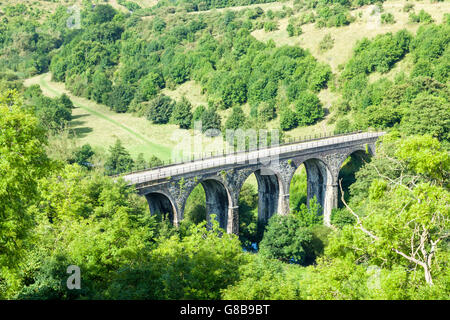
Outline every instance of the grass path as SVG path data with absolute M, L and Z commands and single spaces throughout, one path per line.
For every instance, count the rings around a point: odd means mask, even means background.
M 50 81 L 50 74 L 45 74 L 26 80 L 25 85 L 39 84 L 46 95 L 55 97 L 65 93 L 71 98 L 76 108 L 72 111 L 73 119 L 69 125 L 75 134 L 75 138 L 79 144 L 88 143 L 97 148 L 105 149 L 110 145 L 114 143 L 116 139 L 120 139 L 134 157 L 141 153 L 148 157 L 155 155 L 163 159 L 170 158 L 172 147 L 171 141 L 166 137 L 174 131 L 175 126 L 162 128 L 162 126 L 153 125 L 143 118 L 134 116 L 129 114 L 120 114 L 112 112 L 105 106 L 97 104 L 89 100 L 74 96 L 67 91 L 62 84 L 57 83 Z M 164 140 L 164 134 L 161 138 L 161 132 L 162 130 L 166 135 Z
M 134 131 L 128 127 L 116 121 L 102 113 L 95 110 L 73 100 L 73 97 L 71 97 L 75 106 L 83 109 L 94 115 L 112 123 L 113 124 L 127 131 L 131 134 L 145 142 L 151 145 L 153 145 L 153 143 L 148 140 L 144 137 L 138 133 Z M 62 95 L 62 92 L 57 92 L 54 88 L 50 87 L 49 82 L 45 81 L 44 76 L 41 76 L 40 79 L 39 84 L 51 92 L 56 96 L 58 96 Z

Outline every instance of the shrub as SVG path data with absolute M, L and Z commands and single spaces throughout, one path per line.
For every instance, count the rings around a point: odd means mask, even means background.
M 331 37 L 331 34 L 326 34 L 320 42 L 319 45 L 319 51 L 324 52 L 329 50 L 333 48 L 335 40 Z
M 381 16 L 381 23 L 384 24 L 394 24 L 396 22 L 393 15 L 390 13 L 383 13 Z
M 412 12 L 409 14 L 409 18 L 410 22 L 417 23 L 430 23 L 434 22 L 434 21 L 429 13 L 425 12 L 422 8 L 417 16 L 414 12 Z
M 278 24 L 274 21 L 268 21 L 264 23 L 264 30 L 267 32 L 278 30 Z
M 192 115 L 191 111 L 192 107 L 191 103 L 184 97 L 182 97 L 181 101 L 175 104 L 174 110 L 172 114 L 172 119 L 173 123 L 178 124 L 182 129 L 186 129 L 190 128 L 192 120 Z
M 403 12 L 411 12 L 409 11 L 413 10 L 414 6 L 414 4 L 410 3 L 406 3 L 403 8 Z
M 343 119 L 339 119 L 336 123 L 335 129 L 334 130 L 334 134 L 338 134 L 347 132 L 351 131 L 350 121 L 348 119 L 344 118 Z
M 298 126 L 298 124 L 296 115 L 288 106 L 281 111 L 280 118 L 280 128 L 284 131 L 290 130 Z
M 299 125 L 308 125 L 312 124 L 316 121 L 324 116 L 324 112 L 320 101 L 318 97 L 314 94 L 306 91 L 300 95 L 297 101 L 295 106 L 296 110 L 296 115 L 297 121 Z

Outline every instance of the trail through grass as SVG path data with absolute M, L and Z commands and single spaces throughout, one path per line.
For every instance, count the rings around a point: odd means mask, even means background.
M 74 132 L 74 137 L 80 145 L 86 143 L 88 143 L 95 147 L 105 149 L 114 143 L 116 139 L 120 139 L 135 159 L 140 152 L 148 159 L 151 155 L 155 155 L 162 159 L 170 159 L 172 147 L 176 142 L 170 139 L 171 134 L 177 130 L 176 126 L 170 125 L 162 126 L 154 125 L 144 118 L 134 116 L 130 114 L 120 114 L 110 111 L 107 107 L 95 103 L 89 100 L 74 96 L 65 90 L 64 85 L 50 81 L 50 74 L 45 74 L 27 80 L 25 85 L 39 84 L 46 95 L 54 97 L 66 93 L 72 100 L 76 108 L 72 111 L 73 119 L 70 124 L 70 128 Z

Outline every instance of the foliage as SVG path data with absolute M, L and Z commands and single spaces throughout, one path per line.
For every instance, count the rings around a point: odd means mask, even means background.
M 314 94 L 310 92 L 305 92 L 300 95 L 295 106 L 296 110 L 297 123 L 300 125 L 308 125 L 312 124 L 323 117 L 324 113 L 321 103 L 318 97 Z
M 1 235 L 0 246 L 0 266 L 7 268 L 14 266 L 24 247 L 24 241 L 28 235 L 33 225 L 32 215 L 26 210 L 38 200 L 38 180 L 46 176 L 52 165 L 45 152 L 46 139 L 45 132 L 39 124 L 38 119 L 24 109 L 20 98 L 16 91 L 7 91 L 0 96 L 0 199 L 0 231 Z
M 289 262 L 298 263 L 303 265 L 312 263 L 321 249 L 323 251 L 323 243 L 322 248 L 314 242 L 320 241 L 313 232 L 313 227 L 321 222 L 318 216 L 319 209 L 313 200 L 308 210 L 304 204 L 297 213 L 285 215 L 275 215 L 270 218 L 260 245 L 260 254 L 265 257 L 278 259 L 285 262 Z
M 280 114 L 280 128 L 285 131 L 297 127 L 298 123 L 297 117 L 295 113 L 288 107 L 282 110 Z
M 91 167 L 91 163 L 89 162 L 95 153 L 94 152 L 89 144 L 85 144 L 79 148 L 74 152 L 73 157 L 70 162 L 72 163 L 76 163 L 81 166 L 86 166 L 84 167 L 90 168 Z
M 206 132 L 210 135 L 212 135 L 216 134 L 215 130 L 220 130 L 221 126 L 221 120 L 220 116 L 216 111 L 215 107 L 210 107 L 204 111 L 201 115 L 200 119 L 202 123 L 202 132 Z
M 229 300 L 278 300 L 280 299 L 285 300 L 298 299 L 301 289 L 297 280 L 302 275 L 302 269 L 294 265 L 288 265 L 275 260 L 265 258 L 260 255 L 249 255 L 250 262 L 241 266 L 239 272 L 241 279 L 233 285 L 226 288 L 223 292 L 222 299 Z
M 381 23 L 384 24 L 394 24 L 396 22 L 394 17 L 392 13 L 385 13 L 381 14 Z
M 193 117 L 191 112 L 192 106 L 190 102 L 184 97 L 182 97 L 181 101 L 175 104 L 175 106 L 172 115 L 172 121 L 180 126 L 180 128 L 184 129 L 188 129 L 191 127 L 192 117 Z
M 410 22 L 419 23 L 431 23 L 434 21 L 429 13 L 425 12 L 422 8 L 422 10 L 420 10 L 419 14 L 415 14 L 414 12 L 410 12 L 409 16 L 409 20 Z
M 175 102 L 169 97 L 163 94 L 160 94 L 150 102 L 149 111 L 147 118 L 154 123 L 159 124 L 164 124 L 168 123 L 172 114 L 173 110 L 175 106 Z
M 401 125 L 404 131 L 409 134 L 430 134 L 440 140 L 445 140 L 450 141 L 450 104 L 442 97 L 438 97 L 427 94 L 419 94 L 412 102 L 408 110 L 402 120 Z
M 246 121 L 246 118 L 244 113 L 241 107 L 237 106 L 235 108 L 234 106 L 231 114 L 225 123 L 225 129 L 236 130 L 244 126 Z
M 319 43 L 319 49 L 322 53 L 323 52 L 327 51 L 333 48 L 335 40 L 332 37 L 329 33 L 325 35 Z
M 115 144 L 109 148 L 109 155 L 105 162 L 105 167 L 106 173 L 110 175 L 117 174 L 133 170 L 134 162 L 130 155 L 124 146 L 122 146 L 122 142 L 118 139 L 117 139 Z
M 110 287 L 109 292 L 113 297 L 121 299 L 137 297 L 151 299 L 216 299 L 220 298 L 221 291 L 236 281 L 239 277 L 239 266 L 246 263 L 247 258 L 242 251 L 237 238 L 232 235 L 224 234 L 220 238 L 217 234 L 221 232 L 216 221 L 212 218 L 213 224 L 211 230 L 207 230 L 205 221 L 197 226 L 193 225 L 189 230 L 189 235 L 180 239 L 176 236 L 158 239 L 157 248 L 152 251 L 150 260 L 145 264 L 141 264 L 130 270 L 118 273 L 117 278 Z

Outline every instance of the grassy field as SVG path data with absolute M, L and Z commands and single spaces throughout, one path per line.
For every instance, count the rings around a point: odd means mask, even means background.
M 73 116 L 70 126 L 78 145 L 88 143 L 97 148 L 104 149 L 115 143 L 116 139 L 120 139 L 134 157 L 141 153 L 147 158 L 154 155 L 166 160 L 170 158 L 172 148 L 177 142 L 171 139 L 179 129 L 174 125 L 163 125 L 165 126 L 154 125 L 144 118 L 137 117 L 127 113 L 121 114 L 110 111 L 106 106 L 100 105 L 92 101 L 71 95 L 65 88 L 63 84 L 52 82 L 50 74 L 45 74 L 26 80 L 25 85 L 39 84 L 45 94 L 51 97 L 59 96 L 63 93 L 67 93 L 74 103 L 76 107 L 72 112 Z

